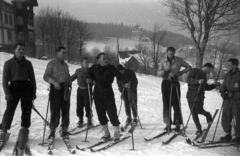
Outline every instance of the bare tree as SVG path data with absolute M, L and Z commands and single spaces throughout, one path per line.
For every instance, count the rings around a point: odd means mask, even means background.
M 140 59 L 140 61 L 143 65 L 143 70 L 144 74 L 146 72 L 148 67 L 149 67 L 149 62 L 150 64 L 149 60 L 150 62 L 149 57 L 150 49 L 148 45 L 146 44 L 140 43 L 136 45 L 135 44 L 135 48 L 139 51 L 142 51 L 140 52 L 142 53 L 138 54 Z
M 157 75 L 158 65 L 161 59 L 162 55 L 162 48 L 161 44 L 163 44 L 164 40 L 165 35 L 166 37 L 167 32 L 163 27 L 163 25 L 159 25 L 158 23 L 155 23 L 153 29 L 153 31 L 150 38 L 151 40 L 151 48 L 152 52 L 150 54 L 151 59 L 152 57 L 153 67 L 155 71 L 155 75 L 156 73 Z
M 232 55 L 233 53 L 234 55 L 235 48 L 231 41 L 230 40 L 230 39 L 223 41 L 216 45 L 216 61 L 215 61 L 218 68 L 217 71 L 215 78 L 217 81 L 220 78 L 222 71 L 224 65 L 227 61 Z
M 78 54 L 79 58 L 82 56 L 83 48 L 86 43 L 91 37 L 90 28 L 88 24 L 82 21 L 78 21 L 77 23 L 76 34 L 76 38 L 79 48 L 79 52 Z
M 196 65 L 198 67 L 202 67 L 203 62 L 203 58 L 206 46 L 209 40 L 217 36 L 221 35 L 225 35 L 224 33 L 234 29 L 239 28 L 240 20 L 239 16 L 240 12 L 240 0 L 166 0 L 162 3 L 166 6 L 170 8 L 170 13 L 167 15 L 173 19 L 171 22 L 172 25 L 180 27 L 181 29 L 189 31 L 192 39 L 193 40 L 197 50 L 197 54 Z

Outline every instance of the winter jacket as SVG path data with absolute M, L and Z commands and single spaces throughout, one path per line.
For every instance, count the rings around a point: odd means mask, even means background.
M 162 78 L 166 79 L 170 79 L 170 73 L 174 74 L 178 74 L 179 70 L 180 72 L 181 67 L 185 67 L 186 68 L 191 67 L 188 63 L 181 58 L 176 56 L 175 56 L 174 60 L 172 62 L 167 58 L 169 57 L 166 57 L 160 61 L 157 74 L 158 76 L 162 76 Z M 166 70 L 171 69 L 168 71 Z
M 99 64 L 95 64 L 89 68 L 88 73 L 91 79 L 95 81 L 96 83 L 96 87 L 103 88 L 111 87 L 114 80 L 114 76 L 119 77 L 120 80 L 125 83 L 126 81 L 124 77 L 115 67 L 116 66 L 110 65 L 102 66 Z
M 123 74 L 126 80 L 131 83 L 131 87 L 130 87 L 134 93 L 136 93 L 138 82 L 138 80 L 135 73 L 133 73 L 135 72 L 129 69 L 125 69 L 125 70 L 124 74 Z M 120 93 L 121 92 L 123 91 L 124 84 L 121 82 L 119 78 L 117 78 L 117 82 Z
M 67 64 L 64 61 L 63 64 L 58 61 L 60 60 L 54 59 L 53 60 L 49 62 L 45 71 L 43 79 L 47 82 L 51 84 L 53 84 L 55 82 L 62 83 L 71 81 L 70 80 L 69 69 Z
M 78 84 L 79 88 L 83 89 L 87 89 L 88 87 L 87 83 L 86 82 L 87 78 L 89 78 L 88 72 L 87 70 L 83 68 L 78 68 L 80 69 L 77 69 L 73 75 L 71 77 L 71 81 L 73 81 L 77 79 Z M 92 84 L 90 84 L 90 87 L 92 87 Z
M 220 91 L 221 95 L 224 99 L 227 98 L 231 98 L 236 100 L 240 100 L 240 72 L 238 68 L 233 74 L 230 70 L 230 72 L 226 73 L 223 83 L 220 88 Z
M 18 81 L 22 81 L 27 80 L 31 82 L 32 92 L 32 94 L 36 95 L 36 83 L 35 76 L 33 68 L 32 63 L 24 57 L 23 58 L 21 61 L 18 61 L 15 55 L 11 59 L 5 62 L 3 69 L 2 82 L 3 88 L 5 95 L 10 94 L 9 82 Z
M 194 69 L 191 69 L 187 78 L 188 86 L 189 89 L 198 90 L 200 84 L 197 82 L 201 79 L 204 79 L 204 81 L 201 86 L 200 91 L 211 90 L 215 88 L 216 86 L 215 84 L 209 85 L 207 83 L 207 78 L 206 74 L 203 70 L 196 68 L 192 68 Z

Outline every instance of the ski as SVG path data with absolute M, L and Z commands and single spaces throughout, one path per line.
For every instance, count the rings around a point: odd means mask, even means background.
M 97 152 L 108 149 L 109 148 L 127 139 L 131 137 L 129 136 L 124 136 L 126 137 L 121 137 L 120 139 L 116 141 L 112 141 L 108 144 L 96 150 L 94 150 L 91 148 L 90 147 L 91 152 Z
M 211 124 L 208 125 L 207 129 L 203 135 L 203 136 L 200 142 L 202 142 L 200 143 L 204 142 L 207 136 L 212 124 L 213 124 L 213 122 L 219 110 L 220 109 L 216 109 L 216 110 L 213 117 Z
M 206 142 L 202 143 L 195 142 L 194 141 L 192 145 L 197 146 L 206 146 L 210 145 L 219 144 L 229 143 L 232 141 L 214 141 L 212 142 L 211 140 L 210 142 Z
M 194 139 L 190 139 L 189 137 L 186 137 L 186 142 L 191 145 L 193 144 L 193 141 L 195 141 L 199 139 L 206 131 L 206 129 L 204 129 L 201 134 L 197 135 L 196 135 Z
M 76 149 L 83 151 L 88 150 L 86 149 L 90 149 L 105 143 L 111 141 L 111 139 L 104 141 L 100 141 L 90 146 L 84 148 L 80 148 L 77 144 L 76 146 Z
M 68 132 L 68 135 L 74 135 L 79 134 L 86 131 L 87 129 L 87 127 L 83 128 L 85 129 L 82 129 L 79 131 L 71 133 L 72 132 Z M 92 129 L 97 127 L 101 125 L 99 123 L 99 125 L 88 127 L 88 129 Z
M 74 127 L 74 128 L 68 131 L 70 133 L 71 133 L 78 129 L 82 129 L 82 128 L 87 126 L 87 123 L 82 124 L 84 125 Z
M 127 129 L 130 124 L 131 123 L 129 123 L 125 124 L 125 125 L 121 127 L 121 132 L 123 132 Z
M 1 151 L 8 140 L 10 136 L 11 133 L 6 133 L 5 139 L 2 141 L 1 139 L 0 144 L 0 153 Z
M 221 143 L 209 144 L 205 145 L 205 144 L 197 146 L 197 147 L 202 148 L 209 148 L 220 147 L 224 147 L 237 145 L 237 143 L 235 142 L 230 142 L 226 143 L 225 141 L 225 143 L 223 142 Z
M 145 141 L 151 141 L 158 138 L 163 136 L 169 133 L 167 131 L 163 131 L 165 132 L 162 132 L 150 138 L 144 138 Z M 171 130 L 171 131 L 175 130 L 175 128 Z
M 183 130 L 184 132 L 187 127 L 182 127 L 184 128 L 180 129 L 180 131 L 171 136 L 168 140 L 162 142 L 162 145 L 167 145 L 168 144 L 179 135 L 182 134 Z
M 49 155 L 53 155 L 52 149 L 53 150 L 54 137 L 52 137 L 48 139 L 48 153 Z
M 71 154 L 76 154 L 76 151 L 72 146 L 69 141 L 69 138 L 67 137 L 63 137 L 65 138 L 62 138 L 64 142 L 70 153 Z

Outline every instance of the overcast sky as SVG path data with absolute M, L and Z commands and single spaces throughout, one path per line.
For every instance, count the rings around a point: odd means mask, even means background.
M 58 7 L 70 13 L 79 20 L 83 20 L 91 22 L 108 23 L 122 23 L 125 25 L 133 25 L 140 24 L 143 29 L 152 30 L 154 23 L 163 23 L 167 30 L 172 31 L 178 33 L 183 33 L 177 28 L 171 27 L 168 20 L 166 16 L 168 9 L 161 5 L 161 0 L 38 0 L 39 6 L 35 8 L 36 15 L 40 9 L 48 6 L 51 7 Z M 187 33 L 184 34 L 187 35 Z

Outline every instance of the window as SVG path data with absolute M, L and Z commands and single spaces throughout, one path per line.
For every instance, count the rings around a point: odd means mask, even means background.
M 22 9 L 22 3 L 16 3 L 16 8 L 18 9 Z
M 8 15 L 5 13 L 4 12 L 5 24 L 8 24 Z
M 18 16 L 17 19 L 17 24 L 19 25 L 23 25 L 23 20 L 22 16 Z
M 33 32 L 29 32 L 29 41 L 34 41 L 34 36 Z
M 7 32 L 8 41 L 12 41 L 12 33 L 9 29 Z
M 18 35 L 18 40 L 20 41 L 24 41 L 24 36 L 23 32 L 19 32 Z
M 9 24 L 12 25 L 13 25 L 13 20 L 12 15 L 9 15 Z

